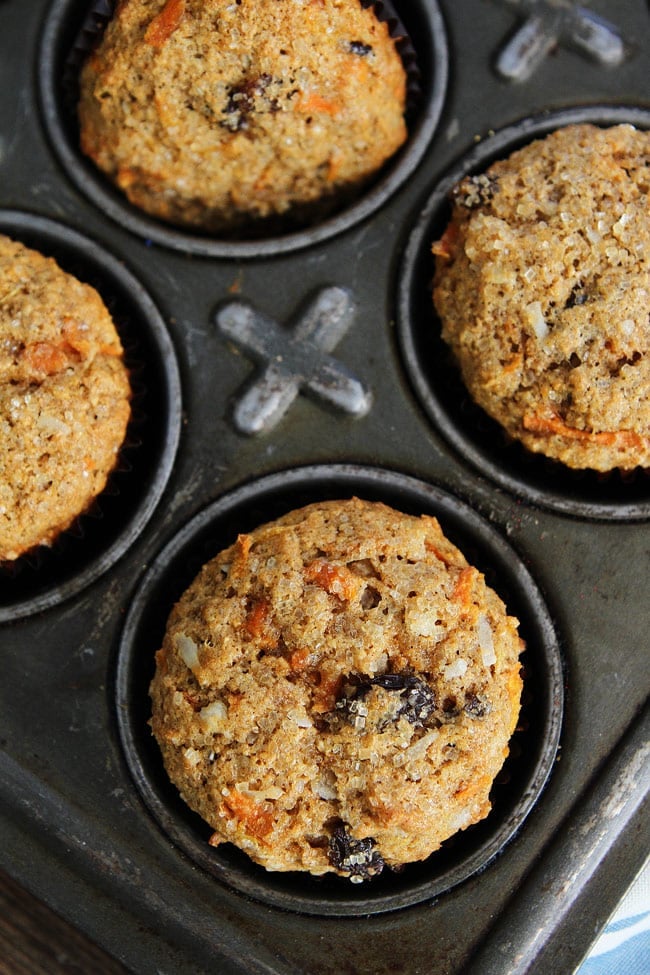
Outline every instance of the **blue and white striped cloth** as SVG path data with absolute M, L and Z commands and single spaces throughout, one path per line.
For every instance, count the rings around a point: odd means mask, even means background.
M 646 865 L 597 940 L 587 958 L 577 970 L 576 975 L 650 975 L 650 860 Z

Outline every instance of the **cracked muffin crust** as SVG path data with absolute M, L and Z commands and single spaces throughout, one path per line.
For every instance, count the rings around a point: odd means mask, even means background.
M 406 73 L 387 25 L 355 0 L 123 0 L 81 73 L 79 113 L 82 151 L 142 210 L 172 224 L 213 232 L 283 227 L 285 217 L 289 226 L 321 216 L 351 199 L 405 141 Z
M 206 564 L 171 612 L 151 687 L 153 733 L 160 746 L 166 770 L 187 804 L 212 826 L 211 844 L 233 843 L 268 870 L 335 873 L 358 883 L 390 868 L 426 858 L 447 838 L 488 815 L 490 788 L 505 759 L 518 716 L 521 687 L 518 624 L 483 577 L 443 535 L 436 518 L 408 516 L 382 504 L 353 499 L 312 504 L 238 537 L 235 543 Z
M 84 511 L 105 486 L 124 439 L 130 412 L 130 386 L 119 337 L 108 311 L 96 291 L 62 270 L 52 259 L 0 235 L 0 560 L 14 560 L 37 545 L 48 545 Z
M 650 466 L 650 133 L 625 124 L 604 129 L 588 124 L 565 127 L 516 151 L 480 175 L 467 177 L 454 189 L 452 218 L 442 238 L 432 246 L 436 259 L 433 302 L 442 324 L 442 336 L 452 349 L 472 398 L 517 441 L 572 468 L 589 468 L 599 471 Z

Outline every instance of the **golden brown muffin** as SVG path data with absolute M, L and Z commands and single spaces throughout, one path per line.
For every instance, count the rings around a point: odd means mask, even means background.
M 55 261 L 0 235 L 0 560 L 13 560 L 37 545 L 48 545 L 80 515 L 104 488 L 124 439 L 130 412 L 130 387 L 119 338 L 108 311 L 96 291 L 59 268 Z
M 455 190 L 452 218 L 443 238 L 432 247 L 437 257 L 433 299 L 442 324 L 442 336 L 452 348 L 471 396 L 519 442 L 572 468 L 589 468 L 601 471 L 650 465 L 650 133 L 625 125 L 604 129 L 587 124 L 565 127 L 522 148 L 481 175 L 468 177 Z
M 386 24 L 353 0 L 123 0 L 81 73 L 80 124 L 82 149 L 138 208 L 173 224 L 214 232 L 245 228 L 278 215 L 297 219 L 320 214 L 350 199 L 404 142 L 405 71 Z
M 408 516 L 382 504 L 355 500 L 314 503 L 244 535 L 208 563 L 172 610 L 151 687 L 153 706 L 152 726 L 168 773 L 187 804 L 213 827 L 212 845 L 232 842 L 269 870 L 340 874 L 357 883 L 391 867 L 426 858 L 448 837 L 488 815 L 491 784 L 504 761 L 518 716 L 521 686 L 517 624 L 479 573 L 443 535 L 436 518 Z

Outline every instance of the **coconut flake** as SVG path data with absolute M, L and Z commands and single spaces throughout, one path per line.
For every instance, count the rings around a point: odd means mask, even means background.
M 304 728 L 308 728 L 312 726 L 312 723 L 305 711 L 299 708 L 292 708 L 287 713 L 288 718 L 299 727 Z
M 53 416 L 45 414 L 40 414 L 37 420 L 37 426 L 41 432 L 48 436 L 58 434 L 69 435 L 71 431 L 71 427 L 59 419 Z
M 405 616 L 405 620 L 408 630 L 418 636 L 427 637 L 432 637 L 439 641 L 446 635 L 447 631 L 446 627 L 441 623 L 436 613 L 429 610 L 423 610 L 418 607 L 408 607 Z
M 529 322 L 540 342 L 546 338 L 549 332 L 549 327 L 544 318 L 540 301 L 535 301 L 530 303 L 524 308 Z
M 439 732 L 436 728 L 425 734 L 413 744 L 409 746 L 401 753 L 394 757 L 393 762 L 396 766 L 402 766 L 414 761 L 423 758 L 430 745 L 439 737 Z
M 199 713 L 199 719 L 204 726 L 206 731 L 211 732 L 218 732 L 222 729 L 227 719 L 227 707 L 222 701 L 218 700 L 201 709 Z
M 238 792 L 252 799 L 254 802 L 259 803 L 269 800 L 276 800 L 280 798 L 284 795 L 284 791 L 280 788 L 275 786 L 269 786 L 264 789 L 258 789 L 252 788 L 248 782 L 238 782 L 234 785 Z
M 329 770 L 325 770 L 321 776 L 313 782 L 313 791 L 321 798 L 328 801 L 337 799 L 338 795 L 336 788 L 336 776 Z
M 477 623 L 477 632 L 480 650 L 481 650 L 483 666 L 488 667 L 494 665 L 497 661 L 494 645 L 493 631 L 485 614 L 480 614 Z
M 456 677 L 462 677 L 466 672 L 468 668 L 468 662 L 462 658 L 458 658 L 454 661 L 443 668 L 443 676 L 446 681 Z
M 198 647 L 195 642 L 191 638 L 184 634 L 177 634 L 174 639 L 175 649 L 188 668 L 192 670 L 196 669 L 199 665 Z

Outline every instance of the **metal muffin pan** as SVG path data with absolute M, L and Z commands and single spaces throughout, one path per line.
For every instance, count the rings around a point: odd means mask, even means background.
M 263 241 L 210 240 L 159 225 L 130 209 L 77 153 L 64 69 L 90 6 L 81 2 L 0 0 L 0 229 L 51 255 L 97 288 L 112 306 L 137 380 L 135 420 L 115 484 L 62 543 L 0 576 L 0 643 L 4 672 L 0 730 L 1 865 L 137 972 L 392 973 L 572 972 L 643 861 L 650 833 L 646 804 L 650 773 L 647 743 L 649 483 L 642 471 L 629 478 L 576 476 L 516 453 L 476 416 L 440 355 L 429 298 L 428 240 L 444 217 L 444 193 L 452 178 L 561 121 L 628 121 L 646 127 L 650 106 L 647 76 L 650 19 L 645 1 L 566 8 L 547 0 L 393 3 L 412 36 L 422 84 L 407 146 L 359 203 L 320 226 Z M 195 570 L 239 530 L 316 498 L 353 495 L 380 498 L 406 510 L 431 510 L 521 620 L 526 650 L 524 721 L 494 795 L 494 813 L 418 866 L 353 890 L 337 880 L 266 874 L 235 852 L 208 849 L 203 826 L 182 806 L 167 783 L 148 730 L 146 689 L 167 611 Z

